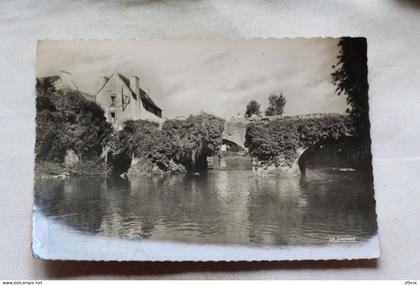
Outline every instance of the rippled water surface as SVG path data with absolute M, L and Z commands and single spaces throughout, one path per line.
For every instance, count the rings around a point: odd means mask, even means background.
M 180 175 L 161 177 L 142 177 L 125 180 L 118 178 L 88 177 L 78 178 L 62 181 L 49 181 L 37 182 L 35 186 L 35 205 L 48 218 L 67 225 L 69 230 L 101 235 L 135 239 L 167 240 L 200 243 L 239 244 L 252 245 L 311 245 L 328 243 L 331 236 L 350 235 L 359 240 L 365 240 L 376 234 L 376 223 L 375 206 L 371 179 L 357 172 L 347 172 L 334 169 L 308 169 L 304 176 L 291 178 L 278 178 L 258 177 L 248 170 L 211 171 L 198 175 Z

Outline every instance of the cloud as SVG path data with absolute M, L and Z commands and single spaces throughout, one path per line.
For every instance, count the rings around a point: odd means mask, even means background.
M 331 66 L 336 63 L 337 49 L 337 40 L 331 39 L 209 40 L 183 40 L 117 41 L 46 41 L 39 44 L 37 71 L 38 77 L 53 74 L 62 69 L 72 72 L 74 80 L 81 90 L 91 93 L 95 93 L 97 75 L 117 71 L 129 76 L 135 74 L 139 76 L 142 88 L 150 90 L 152 97 L 164 111 L 164 116 L 171 117 L 192 113 L 197 113 L 203 110 L 227 118 L 238 113 L 244 113 L 247 102 L 251 99 L 259 101 L 264 109 L 267 104 L 267 98 L 271 93 L 283 91 L 287 100 L 285 112 L 289 114 L 320 112 L 344 112 L 346 108 L 345 96 L 337 96 L 330 77 Z
M 209 64 L 215 64 L 224 59 L 229 55 L 229 52 L 225 51 L 216 51 L 218 52 L 214 52 L 208 56 L 207 56 L 202 60 L 202 64 L 206 65 Z

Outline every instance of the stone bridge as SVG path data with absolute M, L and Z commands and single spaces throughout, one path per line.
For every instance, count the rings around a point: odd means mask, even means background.
M 245 144 L 246 126 L 250 121 L 242 118 L 235 118 L 224 123 L 224 131 L 222 135 L 222 139 L 225 141 L 236 144 L 237 145 L 246 150 Z
M 348 115 L 325 113 L 318 113 L 305 115 L 290 116 L 263 117 L 252 120 L 241 118 L 235 118 L 225 122 L 225 128 L 222 136 L 223 140 L 235 144 L 248 151 L 256 162 L 256 164 L 264 165 L 265 168 L 270 168 L 268 162 L 274 162 L 276 172 L 282 167 L 282 171 L 291 174 L 299 174 L 304 171 L 304 160 L 312 153 L 326 144 L 335 143 L 343 138 L 346 139 L 352 136 L 353 129 Z M 248 137 L 247 145 L 245 145 L 247 129 L 251 125 L 251 132 Z M 267 157 L 263 156 L 268 153 Z

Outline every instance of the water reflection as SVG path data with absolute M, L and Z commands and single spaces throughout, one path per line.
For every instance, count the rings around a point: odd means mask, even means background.
M 211 171 L 200 175 L 176 175 L 165 177 L 140 177 L 128 180 L 97 177 L 85 177 L 62 181 L 49 181 L 37 182 L 35 186 L 35 204 L 47 217 L 69 225 L 71 229 L 89 233 L 133 239 L 173 240 L 186 242 L 261 245 L 302 245 L 327 243 L 330 235 L 348 234 L 356 236 L 358 240 L 366 239 L 376 234 L 376 221 L 374 199 L 371 179 L 356 172 L 342 172 L 330 169 L 308 170 L 305 176 L 286 179 L 279 179 L 255 176 L 250 170 Z

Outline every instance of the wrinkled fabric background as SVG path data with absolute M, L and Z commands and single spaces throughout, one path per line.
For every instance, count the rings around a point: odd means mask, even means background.
M 0 4 L 0 101 L 0 240 L 0 279 L 83 278 L 163 278 L 167 279 L 190 278 L 265 278 L 309 279 L 314 278 L 353 279 L 420 278 L 418 263 L 420 259 L 419 233 L 420 209 L 420 63 L 420 1 L 412 0 L 331 1 L 317 0 L 294 1 L 172 0 L 163 1 L 143 0 L 97 1 L 2 0 Z M 33 192 L 33 146 L 35 138 L 35 98 L 34 94 L 36 49 L 37 39 L 96 39 L 199 38 L 288 37 L 339 36 L 367 36 L 368 46 L 371 115 L 375 184 L 381 251 L 381 257 L 378 261 L 221 263 L 133 263 L 49 262 L 33 259 L 31 252 L 31 223 Z

